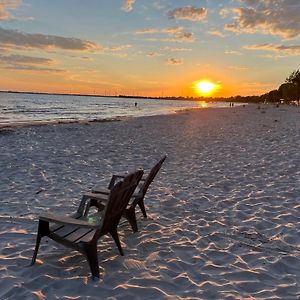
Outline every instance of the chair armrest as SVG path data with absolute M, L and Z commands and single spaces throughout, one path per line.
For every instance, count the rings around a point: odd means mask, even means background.
M 94 229 L 99 228 L 100 223 L 89 223 L 88 221 L 79 219 L 75 219 L 71 217 L 63 216 L 57 216 L 50 214 L 43 214 L 39 216 L 39 220 L 56 223 L 66 225 L 73 225 L 82 227 L 86 227 Z
M 102 187 L 102 186 L 96 187 L 92 189 L 92 193 L 96 193 L 109 194 L 109 192 L 115 184 L 116 180 L 119 179 L 125 178 L 128 174 L 129 173 L 124 173 L 122 174 L 116 174 L 112 175 L 110 182 L 107 188 Z M 140 180 L 142 182 L 144 182 L 146 180 L 147 176 L 143 176 Z
M 100 187 L 97 187 L 93 188 L 91 192 L 94 193 L 105 194 L 109 194 L 110 192 L 111 191 L 107 188 Z
M 109 194 L 103 194 L 99 193 L 87 192 L 89 193 L 85 193 L 83 197 L 85 197 L 87 199 L 92 199 L 99 200 L 105 202 L 107 202 L 109 199 Z

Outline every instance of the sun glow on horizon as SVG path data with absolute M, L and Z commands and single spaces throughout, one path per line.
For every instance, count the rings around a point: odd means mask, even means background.
M 205 95 L 205 96 L 209 95 L 215 91 L 217 89 L 218 85 L 210 81 L 206 80 L 203 80 L 195 82 L 195 90 L 197 94 L 201 95 Z

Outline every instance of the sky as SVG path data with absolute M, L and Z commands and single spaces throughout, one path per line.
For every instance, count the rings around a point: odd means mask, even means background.
M 208 80 L 216 86 L 211 96 L 259 95 L 279 87 L 290 73 L 300 67 L 300 0 L 124 0 L 0 0 L 0 90 L 113 95 L 126 95 L 163 97 L 168 96 L 198 96 L 199 92 L 196 87 L 199 81 Z

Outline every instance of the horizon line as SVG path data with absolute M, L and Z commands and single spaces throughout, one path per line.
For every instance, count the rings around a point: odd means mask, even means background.
M 116 95 L 91 94 L 71 93 L 44 92 L 24 91 L 5 90 L 0 90 L 0 93 L 8 93 L 27 94 L 31 94 L 52 95 L 71 96 L 92 97 L 110 97 L 123 98 L 144 99 L 154 99 L 175 100 L 197 100 L 201 99 L 203 101 L 211 101 L 214 99 L 226 99 L 239 98 L 256 97 L 260 97 L 263 95 L 251 95 L 243 96 L 239 95 L 226 97 L 205 97 L 201 96 L 197 97 L 189 96 L 162 96 L 164 97 L 158 96 L 146 96 L 126 95 L 122 94 Z

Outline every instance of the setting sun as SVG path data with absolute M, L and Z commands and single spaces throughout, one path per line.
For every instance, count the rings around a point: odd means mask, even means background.
M 204 81 L 199 81 L 195 83 L 196 92 L 201 95 L 207 95 L 211 93 L 215 90 L 217 86 L 216 84 L 209 81 L 203 80 Z

